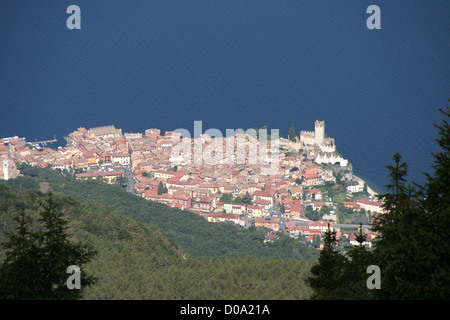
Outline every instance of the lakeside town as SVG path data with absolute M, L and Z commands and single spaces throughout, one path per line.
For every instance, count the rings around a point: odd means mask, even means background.
M 193 154 L 174 154 L 174 149 L 181 145 L 192 146 L 199 144 L 205 147 L 217 145 L 217 138 L 203 134 L 196 138 L 186 138 L 174 131 L 167 131 L 163 134 L 156 128 L 148 129 L 143 133 L 126 133 L 112 125 L 87 129 L 80 128 L 66 136 L 66 147 L 49 148 L 44 142 L 38 143 L 27 142 L 25 138 L 13 137 L 0 139 L 0 179 L 7 180 L 21 175 L 16 165 L 23 163 L 34 166 L 49 167 L 73 174 L 79 180 L 97 179 L 109 184 L 116 184 L 137 196 L 166 205 L 195 213 L 213 223 L 229 223 L 245 228 L 252 226 L 271 229 L 266 235 L 266 241 L 276 241 L 281 231 L 321 250 L 321 235 L 330 227 L 337 231 L 337 236 L 352 244 L 356 244 L 355 231 L 361 224 L 366 231 L 366 245 L 370 247 L 376 235 L 369 230 L 372 217 L 383 212 L 382 204 L 377 200 L 376 193 L 360 178 L 354 175 L 351 163 L 337 151 L 334 138 L 328 137 L 325 132 L 325 122 L 316 120 L 313 131 L 302 131 L 293 137 L 262 140 L 254 140 L 279 159 L 276 174 L 268 174 L 263 166 L 254 161 L 236 161 L 236 154 L 227 148 L 221 149 L 225 158 L 235 161 L 191 161 Z M 236 146 L 235 136 L 220 140 L 220 146 L 231 145 Z

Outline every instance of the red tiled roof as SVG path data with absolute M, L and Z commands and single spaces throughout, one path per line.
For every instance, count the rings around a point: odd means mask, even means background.
M 256 205 L 248 205 L 247 208 L 249 210 L 261 210 L 262 208 L 262 206 Z
M 208 217 L 221 218 L 235 220 L 239 219 L 239 215 L 237 214 L 226 213 L 218 212 L 210 212 L 209 214 L 208 212 Z
M 270 203 L 270 201 L 268 200 L 257 199 L 252 202 L 255 204 L 260 204 L 264 206 L 269 205 Z
M 378 202 L 365 199 L 358 199 L 356 202 L 357 204 L 360 203 L 369 205 L 380 206 L 383 204 Z

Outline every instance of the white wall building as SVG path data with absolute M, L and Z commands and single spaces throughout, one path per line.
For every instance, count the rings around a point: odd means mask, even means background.
M 334 164 L 339 163 L 341 167 L 344 167 L 348 165 L 348 160 L 343 158 L 342 157 L 335 154 L 336 153 L 332 153 L 320 152 L 316 157 L 314 161 L 315 163 L 322 164 Z
M 127 166 L 130 165 L 131 161 L 131 158 L 129 154 L 117 154 L 113 156 L 113 163 L 118 163 L 121 165 Z
M 354 193 L 361 192 L 364 190 L 364 186 L 360 184 L 357 180 L 354 180 L 346 182 L 346 190 L 351 193 Z

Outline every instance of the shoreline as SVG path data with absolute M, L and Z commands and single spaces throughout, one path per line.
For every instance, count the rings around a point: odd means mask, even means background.
M 359 182 L 360 184 L 364 185 L 365 182 L 367 186 L 367 190 L 370 196 L 376 198 L 376 194 L 377 195 L 379 194 L 372 188 L 370 186 L 365 180 L 359 177 L 354 174 L 353 173 L 353 178 Z

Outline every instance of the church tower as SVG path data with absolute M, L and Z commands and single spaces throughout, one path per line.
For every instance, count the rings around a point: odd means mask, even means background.
M 316 120 L 315 123 L 315 143 L 319 145 L 323 144 L 324 140 L 325 130 L 325 122 L 323 121 Z
M 7 159 L 3 159 L 3 179 L 5 180 L 9 180 L 9 161 Z

